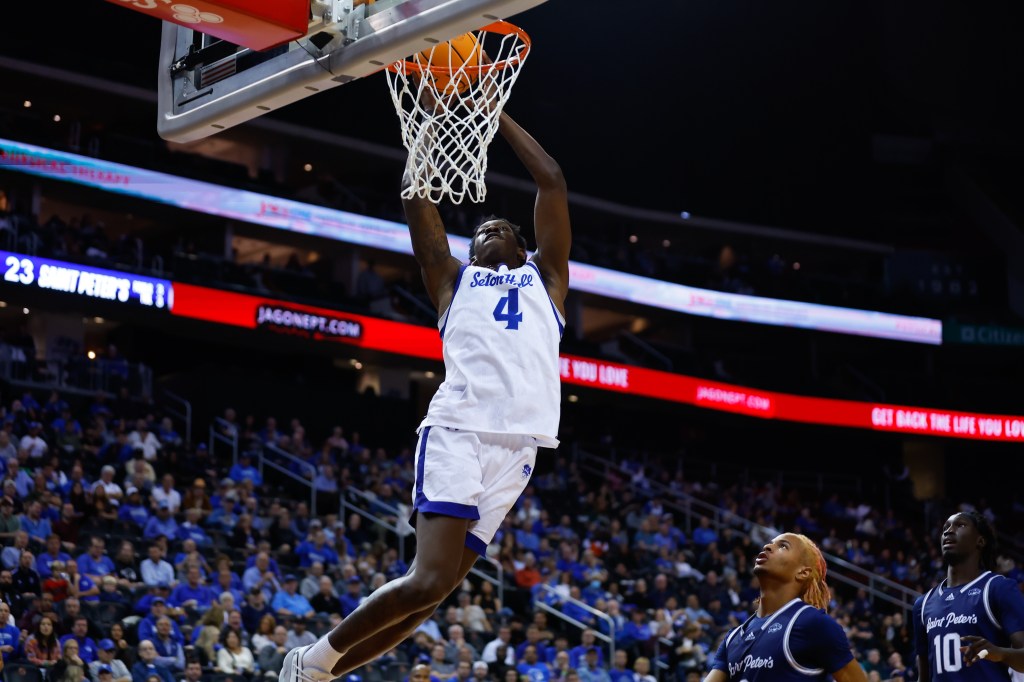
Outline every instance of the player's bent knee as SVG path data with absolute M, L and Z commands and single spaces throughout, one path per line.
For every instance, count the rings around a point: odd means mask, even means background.
M 410 575 L 403 585 L 403 596 L 408 607 L 418 610 L 432 607 L 440 603 L 449 595 L 453 588 L 450 578 L 425 573 L 418 571 Z

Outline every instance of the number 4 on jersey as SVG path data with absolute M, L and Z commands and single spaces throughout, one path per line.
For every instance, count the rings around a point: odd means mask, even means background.
M 493 312 L 493 316 L 496 321 L 507 323 L 505 329 L 517 330 L 522 321 L 523 315 L 519 310 L 519 289 L 513 288 L 508 291 L 508 295 L 499 300 Z

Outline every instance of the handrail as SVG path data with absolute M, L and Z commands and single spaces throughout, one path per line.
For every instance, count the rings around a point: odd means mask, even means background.
M 237 464 L 239 449 L 239 439 L 237 427 L 221 417 L 213 417 L 214 424 L 209 425 L 209 449 L 211 456 L 215 456 L 215 445 L 218 441 L 226 444 L 230 446 L 232 451 L 232 465 Z M 232 436 L 225 435 L 225 432 L 230 432 Z
M 185 442 L 191 444 L 192 422 L 192 407 L 191 402 L 179 395 L 166 389 L 162 391 L 165 398 L 169 398 L 172 402 L 177 403 L 182 407 L 178 408 L 166 407 L 166 411 L 179 418 L 184 422 L 185 438 Z
M 397 524 L 394 524 L 347 500 L 347 496 L 351 494 L 370 502 L 376 502 L 389 511 L 394 511 L 397 518 L 401 514 L 400 510 L 385 503 L 378 503 L 373 496 L 354 488 L 349 487 L 339 496 L 340 500 L 339 516 L 343 519 L 347 518 L 347 510 L 351 508 L 353 512 L 395 534 L 398 539 L 397 548 L 399 560 L 405 563 L 405 547 L 404 536 Z
M 614 620 L 607 614 L 592 607 L 588 604 L 572 597 L 559 595 L 555 589 L 546 583 L 539 583 L 538 588 L 547 593 L 554 595 L 561 604 L 568 602 L 584 610 L 607 623 L 609 629 L 607 635 L 569 616 L 541 600 L 534 600 L 534 607 L 539 608 L 556 616 L 582 630 L 592 629 L 596 638 L 608 643 L 608 659 L 609 665 L 614 661 L 616 628 Z
M 639 494 L 649 496 L 653 490 L 664 500 L 665 505 L 678 511 L 685 517 L 687 533 L 691 531 L 694 508 L 709 518 L 715 529 L 736 528 L 749 532 L 756 528 L 769 535 L 775 531 L 689 494 L 674 490 L 654 480 L 647 479 L 649 490 L 645 491 L 630 481 L 629 485 Z M 867 589 L 871 596 L 901 606 L 907 616 L 920 593 L 892 580 L 877 575 L 828 552 L 821 551 L 828 565 L 859 575 L 863 580 L 857 581 L 836 571 L 832 571 L 832 576 L 844 583 Z M 578 455 L 580 460 L 579 466 L 605 478 L 610 470 L 615 470 L 629 480 L 633 474 L 619 465 L 581 450 Z M 588 460 L 597 462 L 603 469 L 586 464 Z M 902 597 L 898 600 L 890 595 L 894 592 Z M 676 504 L 673 499 L 681 500 L 684 504 Z
M 469 572 L 490 583 L 496 587 L 498 593 L 497 597 L 503 608 L 506 607 L 504 599 L 504 569 L 501 563 L 491 557 L 482 554 Z M 485 573 L 475 566 L 482 561 L 489 564 L 496 570 L 497 576 L 496 578 Z
M 267 465 L 276 470 L 287 475 L 294 480 L 310 487 L 310 514 L 312 518 L 317 515 L 316 502 L 316 491 L 314 481 L 316 474 L 316 467 L 308 462 L 289 453 L 272 444 L 264 443 L 259 453 L 258 459 L 259 463 L 258 467 L 261 477 L 263 476 L 263 467 Z M 308 478 L 297 474 L 284 466 L 268 458 L 266 452 L 268 451 L 285 460 L 296 464 L 305 469 L 309 470 L 312 475 Z

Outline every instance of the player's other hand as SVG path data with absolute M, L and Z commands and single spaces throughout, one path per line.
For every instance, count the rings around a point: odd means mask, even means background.
M 998 662 L 1003 660 L 1002 650 L 983 637 L 966 635 L 961 637 L 961 642 L 967 644 L 960 647 L 964 662 L 969 666 L 981 660 L 985 660 L 993 662 Z M 983 651 L 987 652 L 984 656 L 980 655 Z

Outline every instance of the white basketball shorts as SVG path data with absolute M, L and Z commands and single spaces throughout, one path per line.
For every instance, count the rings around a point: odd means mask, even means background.
M 466 546 L 482 556 L 506 516 L 529 482 L 534 468 L 538 446 L 534 436 L 482 433 L 439 426 L 427 426 L 420 430 L 416 453 L 416 470 L 413 494 L 413 506 L 417 512 L 434 513 L 471 520 L 467 533 Z

